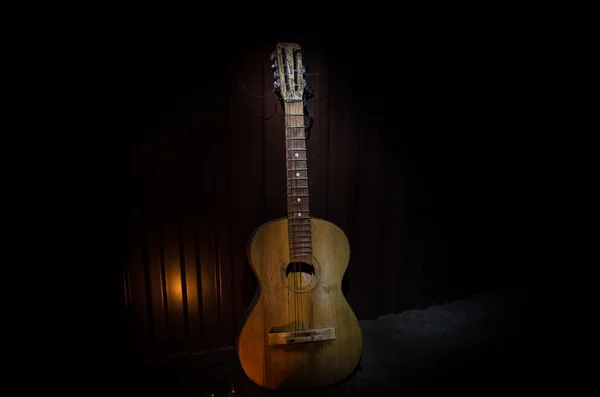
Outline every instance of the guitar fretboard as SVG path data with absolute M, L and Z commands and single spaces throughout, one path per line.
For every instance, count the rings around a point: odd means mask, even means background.
M 290 261 L 312 263 L 312 253 L 309 201 L 307 155 L 303 108 L 303 102 L 285 102 L 285 111 L 286 151 L 287 177 L 288 231 L 289 235 Z

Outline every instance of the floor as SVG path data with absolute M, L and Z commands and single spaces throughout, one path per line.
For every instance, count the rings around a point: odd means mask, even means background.
M 137 393 L 159 393 L 170 396 L 210 396 L 209 389 L 224 384 L 231 384 L 239 397 L 283 396 L 376 396 L 430 392 L 484 393 L 514 391 L 515 387 L 524 388 L 531 365 L 531 354 L 527 350 L 526 320 L 522 294 L 478 295 L 469 299 L 430 307 L 424 310 L 413 310 L 368 321 L 361 321 L 364 343 L 363 349 L 364 355 L 360 371 L 342 385 L 316 391 L 292 392 L 274 392 L 261 389 L 246 378 L 237 361 L 234 348 L 217 350 L 173 360 L 158 367 L 150 367 L 130 376 L 133 381 L 129 387 Z

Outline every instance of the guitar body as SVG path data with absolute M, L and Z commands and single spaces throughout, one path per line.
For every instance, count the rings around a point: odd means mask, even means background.
M 307 268 L 294 267 L 294 261 L 290 266 L 288 219 L 284 218 L 264 224 L 255 231 L 248 245 L 248 256 L 250 264 L 258 280 L 257 294 L 247 313 L 237 339 L 237 352 L 243 370 L 254 383 L 269 389 L 306 389 L 322 387 L 338 383 L 350 376 L 359 365 L 362 354 L 362 336 L 357 319 L 342 292 L 341 283 L 349 261 L 350 249 L 346 235 L 339 227 L 328 221 L 311 217 L 310 222 L 312 246 L 312 261 Z

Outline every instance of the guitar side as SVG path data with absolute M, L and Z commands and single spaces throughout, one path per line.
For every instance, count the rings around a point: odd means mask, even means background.
M 286 217 L 265 224 L 257 229 L 250 240 L 248 247 L 248 258 L 258 280 L 257 294 L 247 313 L 237 339 L 237 353 L 244 372 L 255 384 L 270 389 L 307 389 L 327 386 L 339 383 L 352 374 L 360 363 L 362 352 L 362 336 L 358 321 L 342 292 L 341 281 L 348 265 L 350 250 L 347 238 L 341 229 L 332 223 L 318 218 L 311 218 L 312 253 L 315 274 L 302 287 L 301 292 L 292 292 L 300 285 L 292 285 L 286 277 L 286 268 L 289 262 L 288 222 Z M 299 329 L 327 329 L 331 338 L 305 343 L 273 344 L 273 336 Z

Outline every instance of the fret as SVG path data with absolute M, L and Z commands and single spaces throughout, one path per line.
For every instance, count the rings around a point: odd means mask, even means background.
M 298 199 L 290 200 L 288 200 L 288 208 L 306 208 L 308 211 L 308 199 L 306 198 L 303 200 L 298 201 Z
M 305 198 L 298 201 L 297 198 L 291 199 L 292 197 L 288 196 L 290 199 L 289 201 L 288 199 L 288 207 L 294 206 L 292 207 L 295 208 L 301 208 L 308 207 L 309 203 L 309 199 Z
M 296 162 L 289 162 L 287 165 L 288 169 L 292 169 L 291 167 L 295 167 L 293 169 L 296 169 L 301 168 L 306 169 L 307 167 L 307 160 L 305 159 L 293 159 Z M 292 160 L 292 159 L 288 159 L 288 161 Z
M 286 137 L 289 138 L 300 138 L 304 140 L 306 140 L 306 134 L 304 130 L 290 129 L 286 131 Z
M 309 212 L 309 210 L 306 205 L 301 208 L 296 207 L 295 204 L 290 205 L 289 203 L 288 206 L 288 211 L 291 212 Z
M 299 217 L 301 218 L 295 217 L 290 217 L 292 218 L 288 218 L 288 223 L 290 223 L 294 225 L 295 226 L 307 225 L 310 226 L 310 219 L 306 217 L 305 218 Z
M 306 146 L 306 142 L 303 140 L 292 140 L 287 142 L 286 149 L 289 150 L 307 150 Z
M 288 191 L 288 197 L 308 197 L 309 195 L 308 191 L 308 187 L 291 187 L 289 186 L 287 187 Z M 299 190 L 297 193 L 294 194 L 290 194 L 294 192 L 291 192 L 292 189 Z
M 306 177 L 308 176 L 307 170 L 288 170 L 287 173 L 288 178 L 292 178 L 297 177 L 297 178 Z
M 309 217 L 309 210 L 303 210 L 305 211 L 300 210 L 298 211 L 290 211 L 292 212 L 288 215 L 288 219 L 303 219 L 301 218 L 308 219 Z
M 295 161 L 302 160 L 307 161 L 306 150 L 292 149 L 294 150 L 287 150 L 287 155 L 288 161 Z
M 287 171 L 305 171 L 308 169 L 306 168 L 296 168 L 292 169 L 288 168 Z
M 311 253 L 302 253 L 304 254 L 291 255 L 291 260 L 294 262 L 304 262 L 311 263 L 312 257 Z
M 301 125 L 287 125 L 284 127 L 289 128 L 305 128 L 305 126 Z
M 304 188 L 308 189 L 308 180 L 306 179 L 289 179 L 288 177 L 288 181 L 294 181 L 292 182 L 287 182 L 291 185 L 288 186 L 288 189 L 297 188 Z
M 306 138 L 304 137 L 287 137 L 286 140 L 306 140 Z

